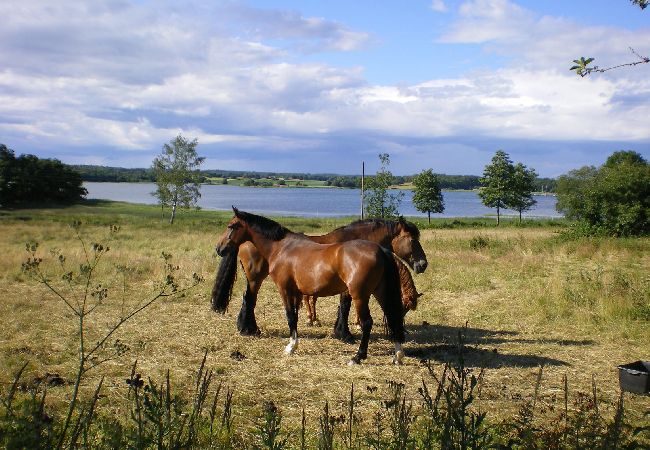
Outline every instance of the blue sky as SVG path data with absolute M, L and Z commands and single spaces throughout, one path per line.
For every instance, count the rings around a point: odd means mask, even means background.
M 630 45 L 642 56 L 650 56 L 650 15 L 625 0 L 470 0 L 348 1 L 286 0 L 212 1 L 116 0 L 78 1 L 6 0 L 0 4 L 0 16 L 5 18 L 0 29 L 0 141 L 16 151 L 73 163 L 147 168 L 164 143 L 179 134 L 199 139 L 199 153 L 207 157 L 204 168 L 269 171 L 359 173 L 362 160 L 370 173 L 378 167 L 377 153 L 390 153 L 393 173 L 412 174 L 427 168 L 447 174 L 480 174 L 498 148 L 545 176 L 556 176 L 584 165 L 600 165 L 613 150 L 635 150 L 650 160 L 650 63 L 580 78 L 568 70 L 574 57 L 593 56 L 601 67 L 633 61 Z

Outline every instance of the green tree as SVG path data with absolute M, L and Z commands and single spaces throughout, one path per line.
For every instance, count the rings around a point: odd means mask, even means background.
M 37 204 L 69 204 L 80 200 L 88 193 L 82 185 L 81 176 L 75 170 L 55 159 L 40 159 L 33 155 L 21 155 L 17 158 L 12 150 L 0 143 L 0 206 L 4 207 L 13 206 L 21 206 Z
M 170 224 L 174 222 L 177 207 L 190 208 L 200 197 L 200 183 L 201 177 L 198 169 L 206 158 L 198 156 L 196 149 L 198 143 L 197 139 L 190 141 L 179 134 L 176 138 L 163 145 L 162 153 L 153 159 L 152 168 L 156 177 L 157 190 L 152 194 L 157 198 L 161 206 L 171 206 L 172 210 L 170 220 Z
M 490 208 L 496 208 L 497 212 L 497 225 L 500 225 L 500 210 L 509 206 L 512 199 L 512 193 L 514 190 L 513 182 L 514 178 L 514 166 L 507 153 L 499 149 L 492 159 L 491 164 L 485 165 L 483 176 L 480 180 L 482 186 L 479 191 L 479 195 L 484 205 Z
M 438 178 L 432 171 L 432 169 L 426 169 L 414 177 L 413 182 L 415 187 L 412 202 L 416 209 L 421 212 L 426 212 L 428 215 L 428 221 L 430 224 L 431 212 L 440 213 L 444 212 L 444 202 Z
M 365 197 L 365 210 L 368 217 L 385 218 L 399 217 L 399 206 L 404 195 L 404 192 L 390 193 L 389 188 L 394 182 L 394 177 L 388 168 L 390 162 L 389 153 L 378 154 L 381 163 L 381 167 L 374 177 L 370 178 L 368 182 L 368 193 Z
M 511 196 L 508 200 L 508 208 L 518 211 L 519 215 L 519 224 L 522 220 L 522 212 L 531 209 L 537 202 L 532 195 L 535 189 L 535 185 L 537 175 L 534 169 L 530 169 L 521 163 L 517 163 L 514 167 Z
M 600 168 L 584 167 L 559 177 L 557 191 L 558 198 L 557 209 L 584 226 L 585 230 L 590 233 L 599 233 L 616 236 L 650 235 L 650 165 L 638 152 L 620 151 L 612 154 Z

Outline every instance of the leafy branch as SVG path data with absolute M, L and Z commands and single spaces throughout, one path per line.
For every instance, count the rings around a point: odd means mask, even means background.
M 648 57 L 642 56 L 631 47 L 629 47 L 632 54 L 638 58 L 638 60 L 631 62 L 603 68 L 597 66 L 589 67 L 589 65 L 596 59 L 592 57 L 588 58 L 582 57 L 573 61 L 575 64 L 569 70 L 575 70 L 577 75 L 584 77 L 594 72 L 603 73 L 607 71 L 624 67 L 634 66 L 650 62 L 650 58 Z

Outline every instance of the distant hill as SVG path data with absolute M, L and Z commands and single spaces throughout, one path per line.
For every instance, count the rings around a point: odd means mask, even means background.
M 353 188 L 360 187 L 361 175 L 342 175 L 327 173 L 318 174 L 304 173 L 290 173 L 242 171 L 210 169 L 200 171 L 204 181 L 215 178 L 244 178 L 256 180 L 263 179 L 278 179 L 311 180 L 323 181 L 328 185 Z M 138 168 L 125 168 L 90 165 L 72 165 L 71 167 L 81 175 L 83 181 L 104 182 L 155 182 L 152 169 Z M 473 175 L 455 175 L 437 174 L 442 189 L 467 190 L 477 189 L 480 187 L 479 176 Z M 554 192 L 556 180 L 549 178 L 538 178 L 536 184 L 536 190 L 546 192 Z M 396 184 L 402 184 L 411 183 L 413 175 L 409 176 L 396 176 Z

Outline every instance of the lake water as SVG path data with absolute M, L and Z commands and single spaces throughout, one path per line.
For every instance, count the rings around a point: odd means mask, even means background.
M 261 214 L 308 217 L 352 216 L 359 215 L 360 205 L 360 189 L 310 188 L 263 188 L 220 185 L 201 185 L 201 197 L 197 203 L 202 209 L 217 210 L 230 210 L 233 205 L 243 210 Z M 156 205 L 156 199 L 150 194 L 156 190 L 155 183 L 106 183 L 88 182 L 83 184 L 88 191 L 87 199 L 104 199 Z M 446 211 L 442 214 L 432 214 L 432 217 L 478 217 L 496 215 L 496 210 L 485 207 L 475 191 L 451 191 L 443 193 Z M 555 209 L 556 200 L 555 196 L 536 196 L 537 203 L 532 210 L 524 213 L 524 217 L 555 218 L 563 217 Z M 426 214 L 417 211 L 411 201 L 413 192 L 404 190 L 404 195 L 399 212 L 405 216 L 426 217 Z M 515 211 L 504 210 L 504 215 L 518 215 Z

